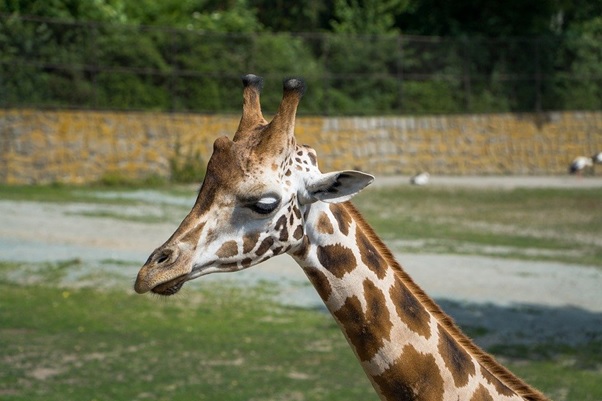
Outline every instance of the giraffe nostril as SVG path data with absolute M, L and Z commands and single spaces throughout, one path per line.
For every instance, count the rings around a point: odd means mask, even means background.
M 155 261 L 156 264 L 162 264 L 168 261 L 171 257 L 173 253 L 173 251 L 166 249 L 165 250 L 161 250 L 161 252 L 159 252 Z

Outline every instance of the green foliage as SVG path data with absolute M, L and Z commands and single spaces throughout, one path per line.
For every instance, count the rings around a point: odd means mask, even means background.
M 187 26 L 188 29 L 197 29 L 210 32 L 239 33 L 245 32 L 250 33 L 261 30 L 261 25 L 259 24 L 253 11 L 248 5 L 246 0 L 233 0 L 230 8 L 219 9 L 204 13 L 198 12 L 193 12 L 191 21 Z
M 281 84 L 283 78 L 293 76 L 301 76 L 305 79 L 309 89 L 305 95 L 303 113 L 310 113 L 319 114 L 323 112 L 322 106 L 325 94 L 325 90 L 320 80 L 324 73 L 324 69 L 312 53 L 309 43 L 302 38 L 285 33 L 257 36 L 253 44 L 254 48 L 252 66 L 252 71 L 260 71 L 266 79 L 266 87 L 262 95 L 262 106 L 268 113 L 275 113 L 282 97 Z M 237 82 L 233 95 L 237 100 L 240 96 L 240 87 Z
M 404 94 L 404 110 L 409 113 L 420 114 L 428 113 L 432 110 L 438 110 L 443 113 L 455 113 L 461 111 L 461 105 L 455 95 L 459 89 L 454 87 L 452 83 L 441 80 L 439 81 L 412 81 L 404 82 L 403 88 Z
M 554 18 L 563 13 L 567 5 L 555 0 L 510 0 L 503 2 L 498 2 L 483 0 L 458 0 L 451 2 L 444 0 L 409 0 L 409 5 L 403 12 L 398 14 L 397 22 L 406 34 L 423 35 L 432 35 L 450 37 L 477 36 L 495 38 L 504 37 L 508 38 L 531 35 L 545 35 L 551 33 L 551 22 Z
M 22 15 L 29 15 L 68 20 L 86 20 L 120 22 L 126 22 L 125 5 L 126 0 L 104 0 L 84 1 L 62 0 L 3 0 L 0 4 L 0 13 L 8 13 Z
M 282 1 L 266 0 L 249 0 L 249 6 L 255 10 L 260 23 L 270 31 L 275 32 L 316 32 L 321 31 L 328 27 L 332 16 L 334 6 L 332 1 L 314 0 Z
M 602 34 L 599 1 L 580 6 L 551 1 L 512 1 L 512 5 L 487 2 L 443 2 L 439 0 L 340 0 L 325 3 L 314 0 L 275 3 L 262 0 L 199 0 L 131 1 L 115 0 L 80 1 L 4 0 L 0 5 L 0 107 L 37 106 L 208 112 L 238 112 L 240 107 L 240 75 L 251 72 L 276 82 L 289 75 L 302 76 L 310 83 L 304 113 L 351 114 L 434 113 L 531 111 L 573 109 L 600 109 L 602 105 Z M 267 110 L 273 110 L 279 99 L 278 91 L 265 91 Z M 444 35 L 444 37 L 413 37 L 406 34 Z M 287 34 L 281 30 L 320 32 Z
M 399 30 L 395 28 L 395 15 L 401 14 L 408 4 L 408 0 L 335 0 L 334 5 L 335 15 L 336 19 L 331 22 L 334 32 L 338 33 L 353 34 L 386 34 L 395 33 Z
M 602 108 L 602 72 L 602 47 L 601 43 L 602 33 L 602 17 L 597 16 L 580 24 L 575 24 L 572 31 L 567 39 L 567 45 L 563 56 L 565 61 L 570 60 L 570 70 L 557 76 L 558 93 L 567 107 L 573 109 L 583 109 L 598 110 Z M 574 77 L 586 77 L 592 79 L 585 81 L 575 80 Z
M 262 27 L 255 14 L 254 8 L 249 5 L 247 0 L 214 1 L 208 0 L 165 0 L 161 1 L 149 0 L 139 0 L 135 1 L 128 1 L 124 6 L 131 22 L 146 25 L 159 25 L 192 30 L 199 30 L 205 32 L 227 32 L 231 33 L 254 32 L 260 31 Z

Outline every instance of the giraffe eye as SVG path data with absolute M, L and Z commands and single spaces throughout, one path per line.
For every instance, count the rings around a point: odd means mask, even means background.
M 249 204 L 249 208 L 253 211 L 257 213 L 266 215 L 272 213 L 278 206 L 280 202 L 280 198 L 270 196 L 259 199 L 258 201 Z

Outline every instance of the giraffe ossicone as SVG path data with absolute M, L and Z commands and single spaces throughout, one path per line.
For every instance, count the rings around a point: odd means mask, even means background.
M 263 79 L 254 75 L 243 76 L 243 109 L 240 122 L 232 140 L 225 137 L 216 139 L 201 188 L 193 208 L 168 240 L 153 252 L 139 272 L 134 287 L 137 293 L 153 292 L 162 295 L 176 294 L 186 282 L 208 274 L 242 270 L 284 253 L 290 254 L 305 272 L 344 333 L 381 400 L 450 401 L 522 400 L 541 401 L 547 398 L 519 379 L 474 345 L 412 280 L 395 260 L 391 253 L 348 200 L 372 182 L 374 177 L 363 172 L 351 170 L 323 173 L 319 170 L 316 152 L 310 147 L 296 143 L 294 131 L 297 108 L 305 90 L 304 81 L 294 78 L 284 80 L 282 101 L 270 123 L 263 117 L 260 102 Z

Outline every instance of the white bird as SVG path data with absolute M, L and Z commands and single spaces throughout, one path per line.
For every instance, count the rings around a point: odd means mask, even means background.
M 579 156 L 574 159 L 571 163 L 569 167 L 569 173 L 572 174 L 582 175 L 586 168 L 593 168 L 594 162 L 596 156 L 592 157 Z
M 428 184 L 430 178 L 430 174 L 427 172 L 423 172 L 411 177 L 410 182 L 411 184 L 423 186 Z

